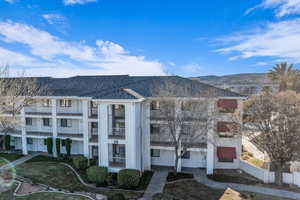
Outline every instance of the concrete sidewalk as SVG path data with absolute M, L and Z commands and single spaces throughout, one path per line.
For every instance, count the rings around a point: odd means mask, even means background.
M 161 170 L 155 171 L 151 180 L 146 190 L 142 199 L 145 200 L 152 200 L 152 196 L 157 193 L 162 193 L 165 185 L 167 176 L 168 174 L 168 170 L 164 169 L 166 170 Z
M 241 184 L 229 183 L 225 183 L 217 182 L 207 178 L 206 174 L 204 170 L 196 169 L 194 170 L 190 170 L 187 172 L 193 173 L 196 181 L 209 187 L 220 189 L 225 189 L 229 188 L 240 191 L 259 193 L 272 196 L 280 197 L 284 199 L 285 198 L 300 200 L 300 193 L 293 192 L 285 190 L 275 189 L 264 187 L 254 186 Z
M 21 164 L 34 157 L 40 155 L 40 153 L 33 153 L 35 154 L 30 154 L 16 160 L 12 162 L 1 167 L 0 166 L 0 170 L 4 169 L 8 169 L 16 167 L 16 166 Z

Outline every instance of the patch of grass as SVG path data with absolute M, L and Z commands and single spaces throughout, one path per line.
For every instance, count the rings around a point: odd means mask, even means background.
M 250 179 L 241 175 L 235 174 L 214 174 L 212 175 L 207 175 L 208 178 L 218 182 L 231 183 L 245 184 L 249 185 L 253 185 L 261 183 L 260 181 L 257 181 L 253 179 Z
M 80 182 L 77 177 L 71 169 L 65 166 L 58 162 L 51 159 L 53 161 L 40 161 L 43 160 L 48 160 L 45 158 L 40 156 L 39 160 L 32 161 L 28 163 L 24 163 L 16 167 L 17 171 L 17 175 L 25 177 L 31 179 L 35 183 L 39 183 L 43 184 L 59 189 L 64 189 L 70 191 L 70 192 L 74 191 L 82 191 L 102 194 L 110 197 L 117 193 L 123 193 L 127 199 L 136 199 L 142 196 L 142 192 L 130 191 L 122 191 L 109 189 L 99 188 L 95 188 L 87 187 Z
M 232 190 L 226 190 L 214 189 L 201 184 L 193 180 L 187 180 L 185 181 L 166 184 L 164 189 L 164 193 L 168 198 L 166 199 L 162 198 L 160 199 L 158 198 L 154 200 L 282 200 L 282 198 L 265 195 L 255 193 L 239 192 Z M 292 200 L 286 198 L 284 200 Z
M 52 187 L 64 189 L 71 191 L 82 191 L 84 190 L 84 186 L 80 183 L 75 174 L 66 166 L 60 164 L 56 162 L 30 162 L 28 163 L 24 163 L 16 167 L 17 173 L 17 175 L 27 178 L 31 179 L 33 182 L 40 183 L 48 185 Z
M 0 153 L 0 158 L 4 158 L 9 161 L 11 162 L 20 158 L 24 156 L 23 155 L 14 153 Z
M 41 162 L 59 162 L 61 161 L 57 158 L 43 155 L 39 155 L 37 156 L 36 156 L 32 158 L 31 159 L 26 161 L 25 163 Z
M 167 181 L 170 182 L 183 179 L 190 179 L 194 178 L 193 174 L 179 172 L 177 173 L 173 172 L 169 172 L 167 177 Z
M 8 200 L 13 199 L 13 193 L 17 186 L 17 183 L 14 183 L 11 188 L 10 188 L 7 190 L 1 192 L 0 195 L 0 200 Z M 3 189 L 2 187 L 1 191 Z
M 89 200 L 89 198 L 77 195 L 72 195 L 68 194 L 68 195 L 60 193 L 54 193 L 45 192 L 41 193 L 37 193 L 33 194 L 23 197 L 18 197 L 15 199 L 20 200 L 42 200 L 40 199 L 47 200 Z

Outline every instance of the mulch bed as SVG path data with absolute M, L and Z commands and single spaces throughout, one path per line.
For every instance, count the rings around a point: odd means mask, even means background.
M 167 178 L 167 182 L 172 182 L 177 180 L 186 179 L 192 179 L 194 178 L 193 174 L 186 173 L 180 172 L 169 172 Z

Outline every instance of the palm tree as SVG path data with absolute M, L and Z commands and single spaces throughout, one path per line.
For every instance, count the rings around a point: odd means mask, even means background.
M 293 82 L 295 80 L 296 70 L 293 69 L 293 64 L 289 64 L 286 62 L 282 62 L 284 63 L 277 64 L 270 70 L 268 74 L 268 78 L 273 81 L 278 81 L 279 83 L 279 91 L 284 91 L 288 89 L 289 88 L 289 84 Z

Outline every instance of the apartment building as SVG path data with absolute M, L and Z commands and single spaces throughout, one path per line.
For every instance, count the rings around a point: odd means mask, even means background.
M 119 76 L 79 76 L 68 78 L 57 78 L 45 77 L 37 78 L 39 84 L 47 86 L 48 90 L 47 95 L 36 97 L 35 103 L 22 109 L 19 117 L 22 124 L 19 130 L 11 131 L 11 146 L 17 150 L 22 150 L 23 154 L 36 151 L 47 152 L 46 138 L 61 138 L 61 152 L 66 153 L 64 140 L 68 138 L 72 140 L 71 153 L 75 155 L 80 154 L 90 158 L 96 158 L 100 166 L 107 166 L 110 171 L 117 171 L 123 168 L 130 168 L 142 170 L 149 169 L 153 166 L 174 166 L 175 158 L 174 148 L 164 125 L 164 119 L 160 114 L 161 106 L 160 101 L 162 97 L 157 94 L 154 89 L 168 82 L 174 82 L 176 86 L 189 88 L 188 93 L 183 95 L 178 90 L 174 90 L 172 94 L 166 92 L 168 98 L 180 101 L 196 101 L 210 100 L 207 109 L 207 115 L 210 119 L 205 140 L 194 141 L 180 161 L 180 167 L 206 168 L 208 174 L 212 173 L 214 169 L 221 168 L 231 169 L 239 168 L 239 158 L 241 154 L 241 136 L 231 133 L 227 125 L 231 123 L 232 116 L 236 113 L 241 121 L 242 101 L 245 97 L 236 93 L 218 88 L 199 82 L 177 76 L 162 76 L 146 77 L 121 75 Z M 56 154 L 54 147 L 54 155 Z

